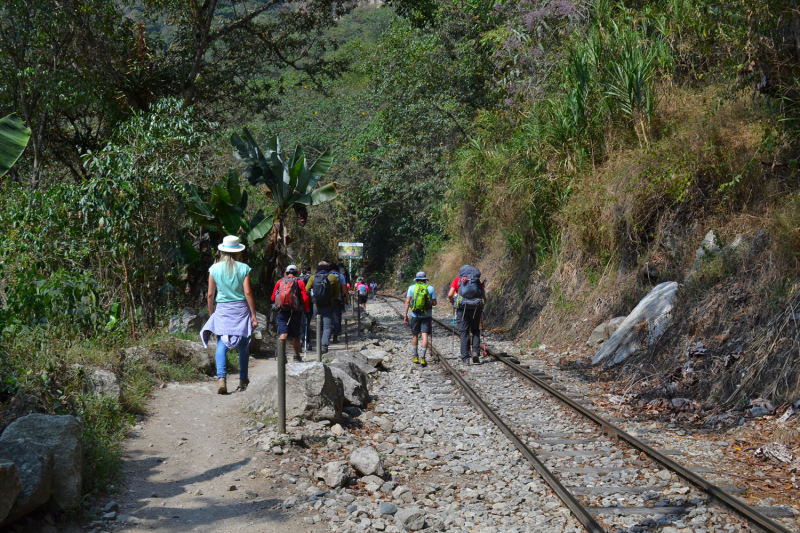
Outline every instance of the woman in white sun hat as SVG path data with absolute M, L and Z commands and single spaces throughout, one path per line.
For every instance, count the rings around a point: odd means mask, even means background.
M 248 372 L 250 338 L 253 330 L 258 325 L 250 277 L 251 267 L 239 261 L 244 247 L 237 236 L 225 236 L 222 243 L 218 246 L 219 260 L 209 268 L 209 286 L 207 298 L 208 303 L 209 319 L 200 332 L 203 344 L 207 347 L 211 333 L 217 335 L 216 360 L 218 385 L 217 394 L 227 394 L 227 381 L 226 357 L 228 349 L 238 348 L 239 356 L 239 386 L 236 390 L 244 390 L 249 383 Z

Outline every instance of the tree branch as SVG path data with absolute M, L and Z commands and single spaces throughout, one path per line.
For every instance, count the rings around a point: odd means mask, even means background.
M 243 27 L 259 15 L 283 1 L 284 0 L 271 0 L 265 5 L 256 9 L 247 15 L 235 22 L 223 27 L 208 35 L 207 43 L 210 43 L 227 34 Z

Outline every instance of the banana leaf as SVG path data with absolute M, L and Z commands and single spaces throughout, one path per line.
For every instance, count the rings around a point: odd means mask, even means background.
M 289 166 L 292 167 L 301 159 L 306 157 L 305 156 L 302 146 L 298 145 L 295 149 L 294 153 L 291 158 L 289 162 Z
M 334 157 L 330 147 L 323 152 L 310 169 L 310 171 L 314 176 L 318 178 L 323 175 L 327 173 L 333 163 Z
M 327 184 L 314 190 L 310 193 L 302 195 L 296 202 L 308 206 L 318 205 L 333 199 L 337 196 L 338 192 L 337 192 L 334 184 Z
M 223 204 L 228 204 L 230 205 L 234 203 L 230 195 L 227 190 L 219 185 L 215 185 L 212 189 L 210 198 L 209 202 L 213 208 L 217 207 Z
M 241 189 L 239 185 L 238 175 L 234 169 L 229 169 L 226 182 L 226 188 L 231 200 L 230 204 L 231 203 L 236 204 L 240 204 L 242 195 L 241 193 Z
M 333 182 L 316 189 L 311 192 L 312 205 L 316 205 L 335 199 L 338 193 Z
M 274 222 L 274 216 L 265 217 L 260 209 L 250 223 L 251 228 L 247 235 L 247 242 L 251 245 L 258 243 L 269 235 L 272 229 Z
M 211 210 L 211 206 L 202 200 L 199 195 L 199 192 L 196 186 L 187 187 L 187 198 L 189 202 L 188 211 L 198 222 L 202 223 L 206 220 L 213 220 L 214 216 Z
M 23 152 L 29 140 L 32 131 L 27 127 L 21 119 L 14 114 L 10 114 L 0 119 L 0 176 L 4 176 L 14 164 Z
M 200 254 L 184 237 L 180 232 L 178 235 L 178 240 L 180 256 L 179 261 L 184 265 L 189 265 L 199 260 Z

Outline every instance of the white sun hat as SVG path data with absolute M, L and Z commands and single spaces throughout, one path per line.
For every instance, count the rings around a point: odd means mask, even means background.
M 223 242 L 218 247 L 219 250 L 223 252 L 232 253 L 243 251 L 246 247 L 240 243 L 240 238 L 236 236 L 229 235 L 224 237 Z

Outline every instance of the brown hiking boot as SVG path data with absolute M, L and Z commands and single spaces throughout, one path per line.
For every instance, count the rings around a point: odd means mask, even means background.
M 227 387 L 226 378 L 219 378 L 218 380 L 217 393 L 220 394 L 227 394 Z
M 239 385 L 237 388 L 237 391 L 245 391 L 247 388 L 249 384 L 249 379 L 243 379 L 245 380 L 240 380 Z

